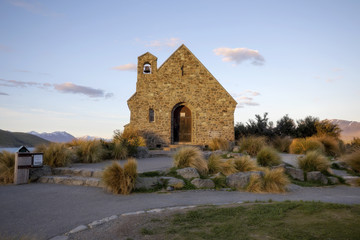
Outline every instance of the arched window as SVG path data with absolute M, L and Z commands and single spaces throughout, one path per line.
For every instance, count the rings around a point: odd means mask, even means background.
M 151 74 L 151 65 L 149 63 L 145 63 L 143 67 L 143 73 L 146 74 Z
M 151 107 L 149 110 L 149 122 L 154 122 L 154 111 Z

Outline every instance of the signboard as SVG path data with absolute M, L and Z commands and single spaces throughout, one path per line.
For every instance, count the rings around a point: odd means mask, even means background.
M 32 166 L 36 167 L 38 166 L 42 166 L 43 164 L 43 154 L 33 154 L 33 162 Z

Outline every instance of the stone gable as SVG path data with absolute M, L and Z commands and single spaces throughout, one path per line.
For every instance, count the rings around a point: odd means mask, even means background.
M 179 142 L 184 142 L 196 145 L 207 145 L 213 137 L 218 137 L 226 139 L 230 141 L 234 141 L 234 111 L 237 103 L 231 96 L 202 64 L 190 51 L 185 45 L 182 45 L 164 62 L 160 68 L 157 68 L 157 58 L 150 53 L 146 53 L 138 57 L 136 93 L 128 100 L 128 105 L 131 113 L 130 122 L 126 127 L 133 127 L 146 132 L 151 132 L 161 138 L 164 144 L 173 144 Z M 144 69 L 150 70 L 150 73 L 144 73 Z

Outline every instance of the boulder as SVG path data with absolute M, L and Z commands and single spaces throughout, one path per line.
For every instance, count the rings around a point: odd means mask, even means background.
M 176 171 L 178 175 L 179 175 L 186 179 L 199 178 L 200 176 L 198 172 L 195 168 L 187 167 L 188 168 L 179 169 Z
M 302 169 L 300 169 L 292 167 L 286 166 L 285 169 L 285 173 L 289 175 L 294 179 L 302 181 L 304 181 L 304 173 Z
M 332 167 L 336 169 L 348 169 L 349 167 L 350 166 L 346 163 L 342 161 L 335 161 L 332 163 Z
M 360 186 L 360 177 L 354 176 L 345 176 L 341 177 L 345 180 L 345 183 L 350 185 L 351 186 Z
M 328 184 L 328 180 L 326 176 L 319 171 L 311 171 L 313 172 L 308 172 L 307 175 L 307 181 L 315 182 L 319 182 L 323 184 Z
M 30 182 L 32 182 L 36 181 L 42 177 L 43 176 L 48 176 L 52 175 L 52 171 L 50 166 L 44 165 L 40 168 L 30 168 L 29 171 L 29 178 Z
M 240 147 L 238 146 L 234 146 L 232 150 L 232 152 L 240 152 Z
M 334 185 L 339 184 L 339 179 L 335 177 L 328 177 L 328 179 L 329 183 Z
M 205 160 L 209 159 L 210 155 L 211 157 L 212 152 L 210 151 L 204 151 L 203 154 L 204 159 L 207 159 Z
M 148 190 L 153 188 L 160 183 L 158 177 L 138 177 L 136 178 L 135 189 L 144 189 Z
M 142 146 L 138 147 L 137 148 L 136 158 L 149 158 L 150 156 L 150 155 L 149 151 L 147 147 L 140 147 Z
M 226 183 L 229 187 L 237 189 L 241 189 L 246 187 L 248 185 L 251 175 L 259 175 L 262 177 L 264 176 L 264 172 L 260 171 L 252 171 L 248 172 L 240 172 L 230 175 L 226 177 Z
M 203 179 L 197 178 L 195 179 L 194 179 L 190 182 L 197 188 L 214 188 L 215 186 L 214 182 L 210 179 Z
M 184 187 L 185 185 L 184 181 L 182 179 L 178 179 L 173 177 L 160 177 L 160 179 L 163 184 L 165 184 L 167 183 L 168 188 L 169 187 L 173 187 L 175 189 L 180 189 Z

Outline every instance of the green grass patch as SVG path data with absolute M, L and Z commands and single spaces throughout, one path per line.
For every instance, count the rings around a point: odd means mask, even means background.
M 168 217 L 157 226 L 153 226 L 151 231 L 153 237 L 160 236 L 166 239 L 276 239 L 358 239 L 360 232 L 359 224 L 358 220 L 360 216 L 360 205 L 346 205 L 316 202 L 288 202 L 264 203 L 250 203 L 235 207 L 208 207 L 189 211 L 185 213 L 176 214 Z

